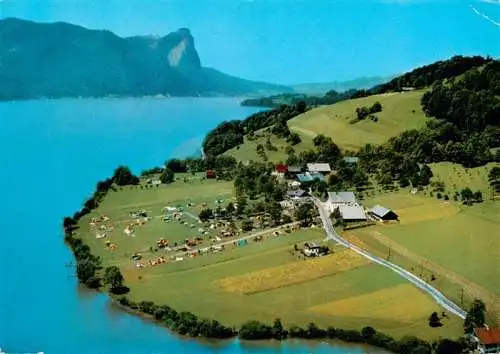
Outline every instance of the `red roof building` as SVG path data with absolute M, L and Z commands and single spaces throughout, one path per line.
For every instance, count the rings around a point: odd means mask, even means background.
M 275 165 L 275 171 L 278 173 L 287 173 L 288 171 L 288 165 L 284 164 L 279 164 Z
M 216 178 L 216 172 L 213 170 L 206 170 L 206 178 L 208 179 L 212 178 Z
M 478 341 L 478 346 L 481 353 L 500 353 L 500 328 L 493 328 L 483 327 L 481 328 L 474 328 L 474 334 Z

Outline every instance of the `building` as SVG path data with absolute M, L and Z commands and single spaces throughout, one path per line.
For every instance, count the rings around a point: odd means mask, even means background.
M 350 165 L 354 165 L 358 164 L 359 160 L 359 157 L 347 156 L 346 155 L 343 159 L 346 163 Z
M 289 190 L 286 192 L 286 196 L 289 198 L 300 198 L 306 196 L 307 196 L 307 192 L 301 189 L 296 189 L 298 190 Z
M 363 221 L 367 220 L 367 218 L 363 207 L 358 204 L 355 194 L 352 192 L 329 192 L 328 197 L 329 211 L 332 212 L 338 208 L 341 214 L 343 219 L 348 222 L 359 221 Z
M 342 205 L 358 205 L 357 200 L 355 194 L 352 192 L 328 192 L 328 201 L 332 209 L 334 209 Z
M 285 164 L 277 164 L 276 166 L 275 164 L 275 169 L 272 174 L 282 178 L 288 173 L 288 166 Z
M 206 170 L 206 178 L 208 179 L 212 179 L 216 178 L 216 172 L 213 170 Z
M 342 205 L 338 207 L 344 221 L 347 222 L 366 221 L 367 217 L 365 212 L 362 206 L 358 205 Z
M 310 257 L 314 257 L 321 256 L 326 254 L 325 249 L 325 248 L 318 244 L 313 242 L 314 243 L 305 243 L 303 252 L 306 256 Z
M 297 180 L 302 183 L 307 182 L 311 182 L 315 180 L 319 180 L 324 181 L 325 178 L 324 177 L 321 173 L 314 173 L 307 172 L 303 173 L 300 173 L 296 175 Z
M 311 173 L 317 173 L 328 174 L 332 171 L 330 165 L 327 163 L 308 163 L 307 166 L 307 171 Z
M 391 210 L 384 207 L 380 205 L 375 206 L 369 210 L 369 214 L 376 219 L 381 221 L 398 220 L 398 217 L 396 213 Z
M 478 348 L 480 353 L 500 353 L 500 328 L 494 329 L 487 327 L 480 328 L 475 328 L 473 337 L 478 344 Z
M 157 187 L 161 185 L 161 181 L 159 180 L 152 180 L 151 183 L 153 186 Z

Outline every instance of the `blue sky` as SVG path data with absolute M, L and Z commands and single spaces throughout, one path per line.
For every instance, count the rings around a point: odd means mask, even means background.
M 122 36 L 141 34 L 163 35 L 181 27 L 191 28 L 203 64 L 245 78 L 287 84 L 344 80 L 361 76 L 382 75 L 404 72 L 414 67 L 459 54 L 467 55 L 476 54 L 500 57 L 500 0 L 311 0 L 55 0 L 0 0 L 0 17 L 15 17 L 45 22 L 66 21 L 92 28 L 108 29 Z

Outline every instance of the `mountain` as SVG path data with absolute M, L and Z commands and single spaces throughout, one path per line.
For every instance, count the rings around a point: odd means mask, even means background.
M 368 89 L 391 80 L 395 76 L 374 76 L 372 77 L 362 77 L 351 80 L 345 81 L 337 81 L 326 83 L 308 83 L 300 84 L 292 86 L 295 92 L 310 95 L 318 95 L 325 94 L 329 91 L 333 90 L 339 92 L 341 92 L 353 89 Z
M 188 29 L 183 28 L 162 37 L 142 36 L 123 38 L 105 30 L 92 30 L 66 23 L 39 23 L 11 18 L 0 20 L 0 100 L 48 97 L 99 97 L 111 95 L 124 96 L 161 95 L 182 96 L 238 95 L 264 93 L 292 92 L 289 87 L 245 80 L 225 74 L 212 68 L 203 67 L 199 56 L 195 48 L 193 37 Z

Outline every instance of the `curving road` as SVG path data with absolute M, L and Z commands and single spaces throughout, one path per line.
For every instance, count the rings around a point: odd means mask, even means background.
M 441 292 L 417 276 L 393 263 L 375 256 L 342 238 L 335 231 L 330 218 L 327 207 L 322 202 L 315 198 L 314 199 L 314 203 L 318 208 L 328 240 L 334 241 L 350 249 L 364 257 L 393 271 L 409 281 L 419 288 L 431 295 L 438 304 L 446 310 L 454 314 L 463 319 L 465 319 L 467 312 L 461 308 L 449 299 L 444 296 Z

